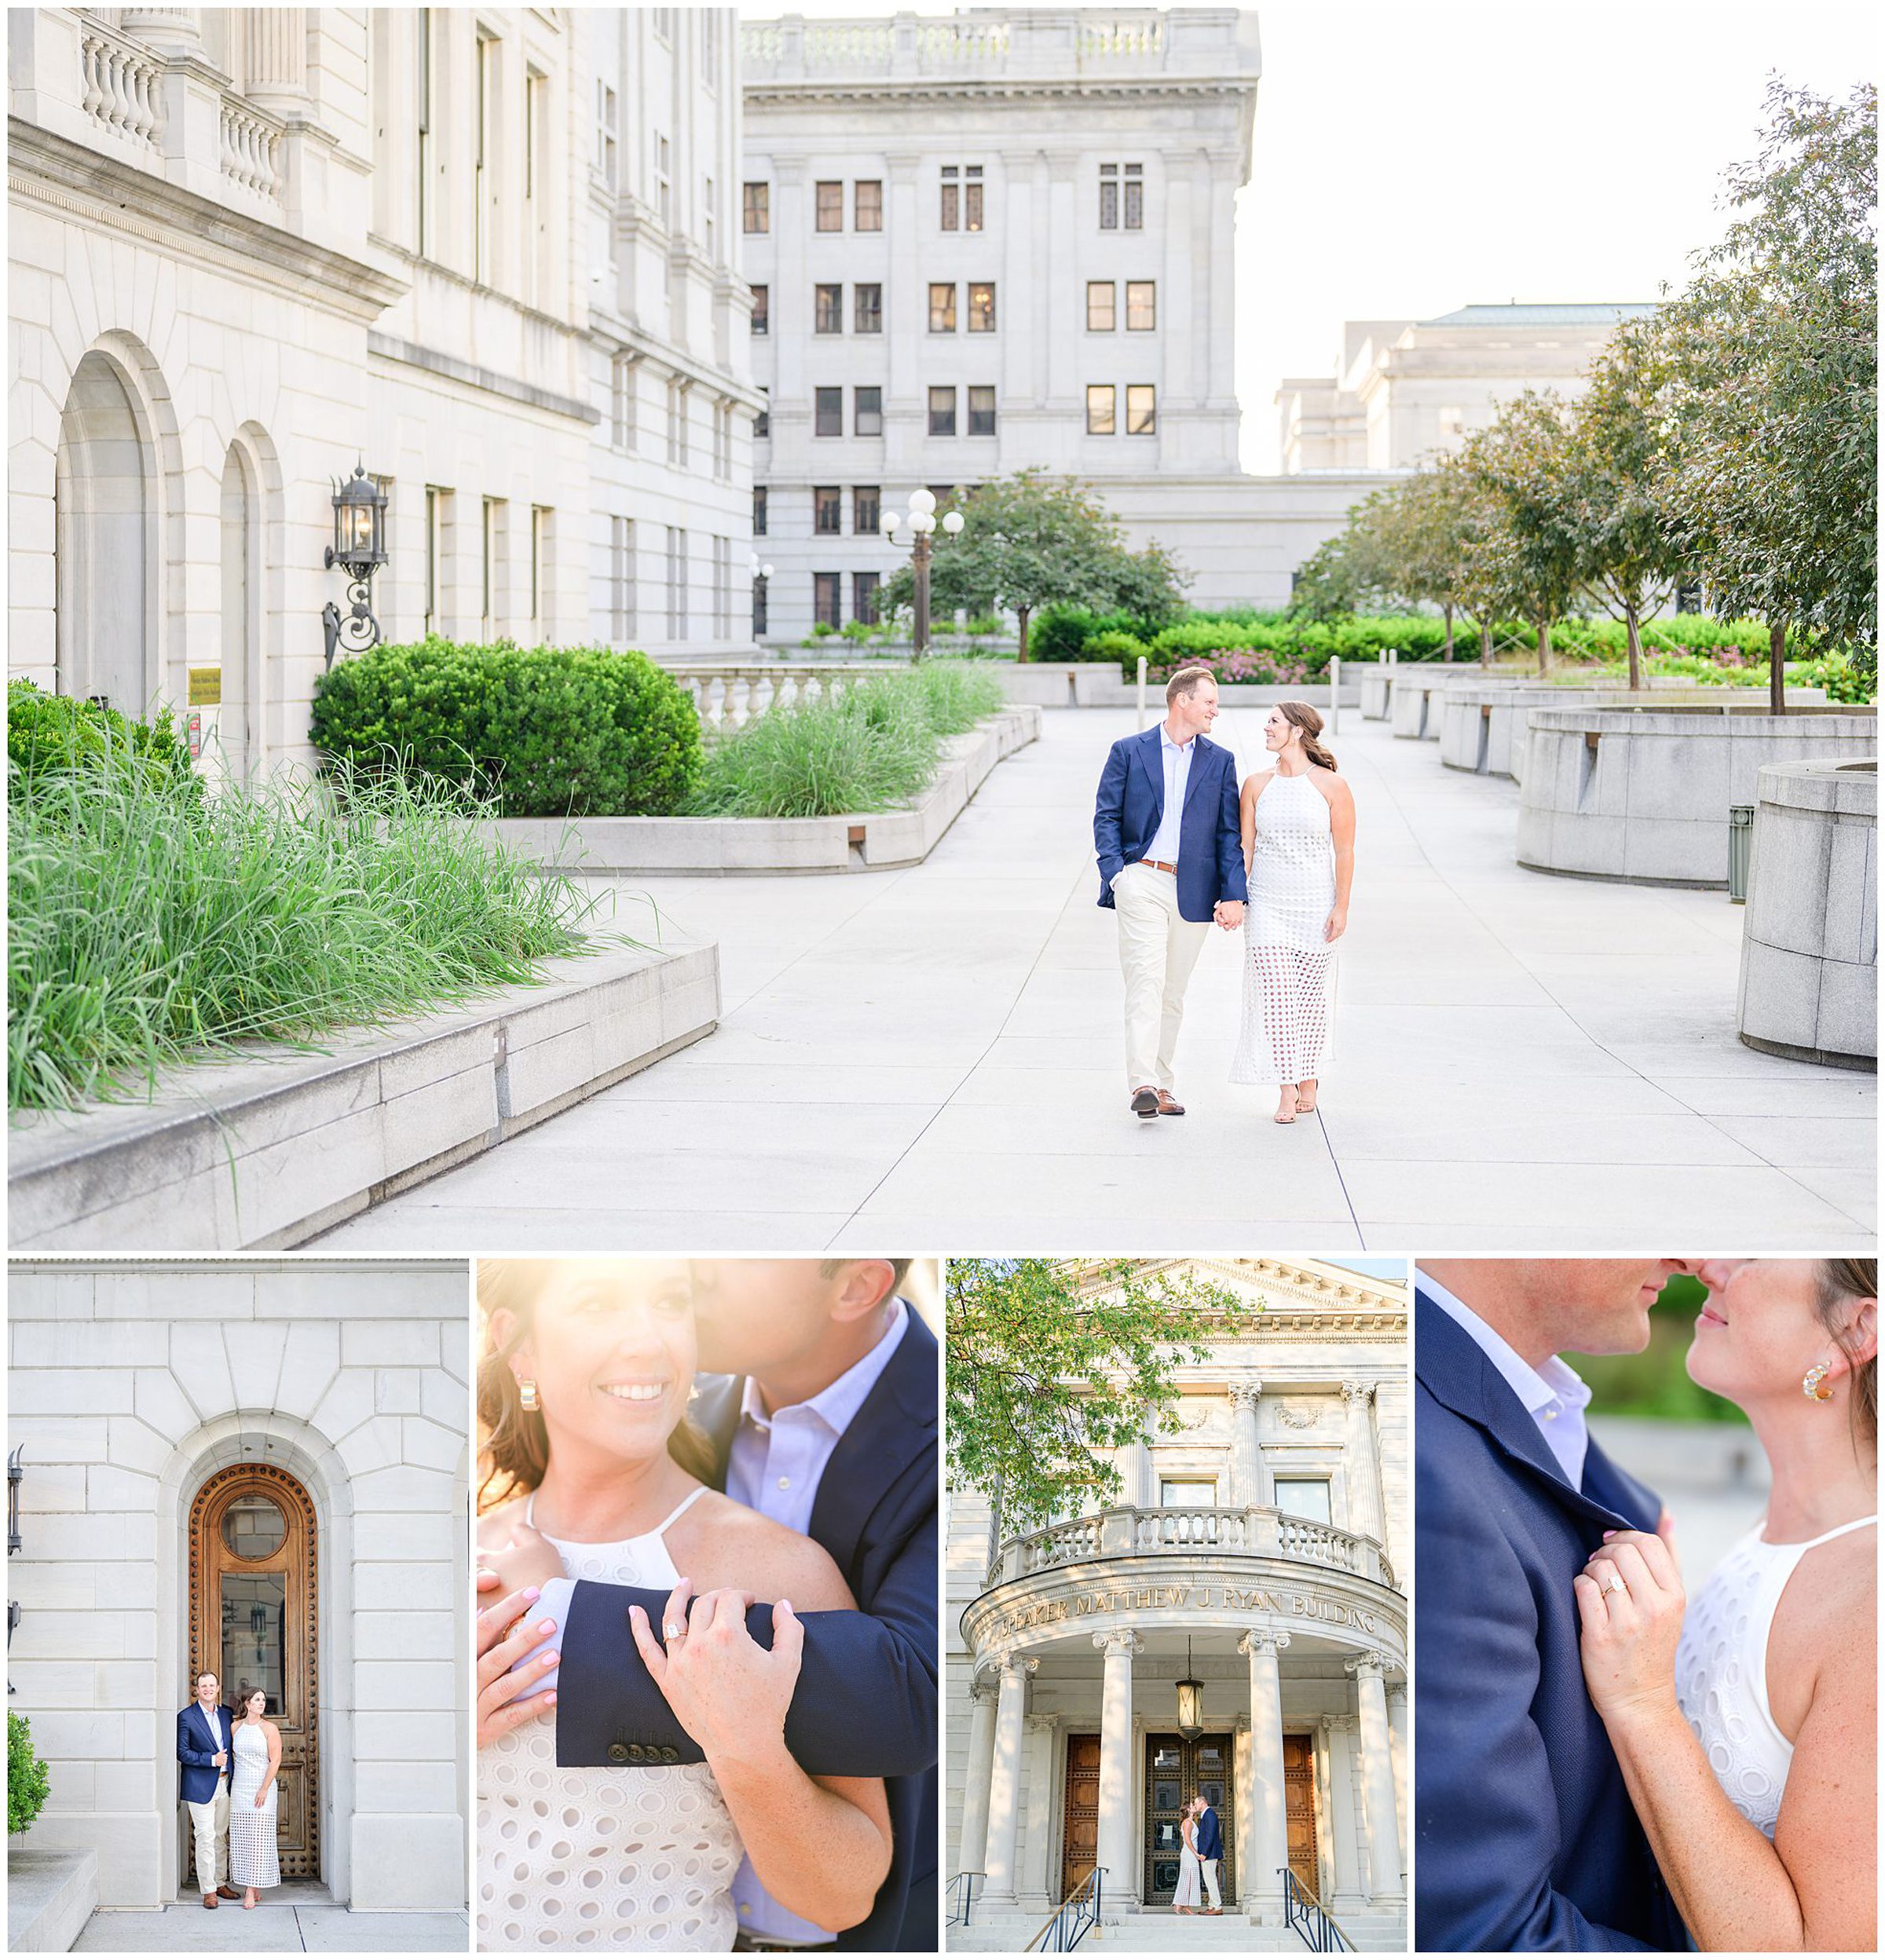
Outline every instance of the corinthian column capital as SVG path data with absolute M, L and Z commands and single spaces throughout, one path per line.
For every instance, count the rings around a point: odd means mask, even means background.
M 1228 1390 L 1228 1397 L 1233 1409 L 1239 1412 L 1254 1412 L 1258 1406 L 1262 1390 L 1261 1380 L 1254 1376 L 1240 1378 L 1232 1384 Z
M 1093 1633 L 1092 1636 L 1093 1646 L 1109 1657 L 1122 1655 L 1129 1657 L 1136 1655 L 1143 1651 L 1143 1642 L 1136 1632 L 1127 1629 L 1118 1629 Z
M 1290 1636 L 1287 1632 L 1268 1628 L 1254 1628 L 1246 1630 L 1240 1637 L 1238 1645 L 1239 1653 L 1247 1655 L 1265 1655 L 1274 1657 L 1290 1644 Z

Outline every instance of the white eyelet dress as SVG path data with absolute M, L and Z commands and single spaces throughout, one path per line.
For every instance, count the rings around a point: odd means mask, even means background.
M 743 1845 L 707 1764 L 621 1768 L 557 1767 L 553 1719 L 538 1719 L 509 1732 L 478 1751 L 478 1947 L 485 1952 L 548 1950 L 727 1951 L 734 1947 L 738 1918 L 729 1889 L 743 1858 Z M 587 1544 L 553 1540 L 568 1577 L 667 1591 L 679 1581 L 662 1535 L 705 1490 L 698 1488 L 650 1534 L 619 1541 Z
M 1738 1541 L 1689 1603 L 1676 1659 L 1676 1686 L 1680 1709 L 1702 1745 L 1710 1765 L 1737 1810 L 1772 1840 L 1794 1749 L 1773 1720 L 1767 1691 L 1767 1649 L 1773 1619 L 1784 1590 L 1806 1552 L 1875 1523 L 1876 1516 L 1854 1521 L 1806 1542 L 1769 1545 L 1760 1537 L 1765 1521 Z
M 262 1889 L 280 1884 L 277 1851 L 277 1783 L 271 1783 L 264 1807 L 258 1810 L 254 1801 L 268 1770 L 269 1751 L 265 1735 L 259 1728 L 239 1723 L 233 1730 L 229 1854 L 230 1883 Z
M 1242 1022 L 1229 1079 L 1235 1082 L 1279 1085 L 1319 1078 L 1330 1051 L 1335 992 L 1335 951 L 1323 935 L 1335 901 L 1334 858 L 1327 801 L 1305 774 L 1273 776 L 1255 802 L 1254 847 L 1245 917 L 1245 971 Z

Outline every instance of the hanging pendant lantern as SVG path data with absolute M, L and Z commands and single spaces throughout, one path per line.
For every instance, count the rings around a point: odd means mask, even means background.
M 1177 1731 L 1186 1742 L 1195 1741 L 1203 1732 L 1203 1685 L 1192 1673 L 1191 1642 L 1188 1635 L 1186 1677 L 1177 1682 Z

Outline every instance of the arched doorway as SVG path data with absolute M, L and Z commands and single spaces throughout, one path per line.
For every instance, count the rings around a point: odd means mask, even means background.
M 219 741 L 229 772 L 237 781 L 246 781 L 256 772 L 260 759 L 260 545 L 262 529 L 258 488 L 252 466 L 240 443 L 232 443 L 226 455 L 221 494 L 221 612 Z
M 280 1729 L 284 1754 L 278 1776 L 278 1852 L 283 1878 L 318 1878 L 317 1549 L 313 1506 L 296 1479 L 272 1465 L 241 1464 L 220 1472 L 203 1485 L 192 1505 L 189 1530 L 191 1672 L 211 1669 L 220 1677 L 225 1702 L 238 1707 L 246 1690 L 259 1686 L 269 1695 L 266 1714 Z
M 158 693 L 151 525 L 155 454 L 150 433 L 118 365 L 96 349 L 84 356 L 75 372 L 62 415 L 56 470 L 56 587 L 57 666 L 60 693 L 104 699 L 120 711 L 142 718 Z

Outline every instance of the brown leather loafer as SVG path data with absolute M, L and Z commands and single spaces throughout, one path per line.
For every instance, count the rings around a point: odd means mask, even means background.
M 203 1904 L 206 1909 L 214 1910 L 217 1909 L 218 1902 L 215 1892 L 203 1895 Z
M 238 1899 L 240 1896 L 240 1892 L 233 1887 L 225 1884 L 218 1887 L 217 1895 L 219 1898 L 232 1900 Z
M 1184 1106 L 1176 1101 L 1169 1092 L 1161 1089 L 1158 1093 L 1157 1105 L 1158 1114 L 1168 1116 L 1183 1116 L 1185 1113 Z
M 1140 1087 L 1133 1092 L 1131 1100 L 1131 1107 L 1136 1114 L 1144 1118 L 1155 1117 L 1159 1112 L 1160 1092 L 1148 1085 Z

